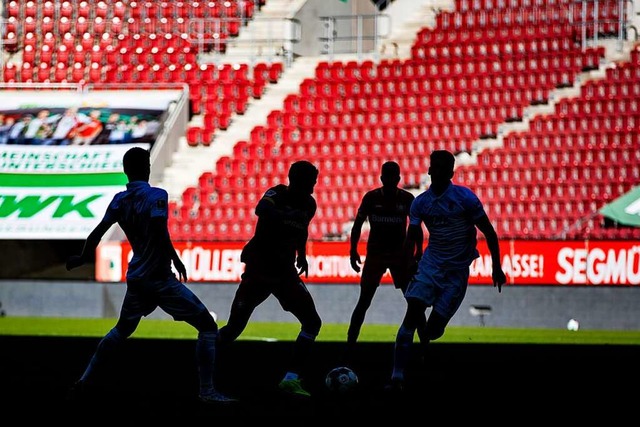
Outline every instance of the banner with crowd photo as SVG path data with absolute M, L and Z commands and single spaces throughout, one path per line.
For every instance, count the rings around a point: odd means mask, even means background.
M 118 192 L 124 190 L 127 179 L 123 172 L 122 161 L 125 152 L 134 145 L 149 149 L 150 144 L 122 144 L 118 145 L 70 146 L 63 149 L 59 147 L 10 145 L 0 145 L 0 239 L 24 239 L 83 240 L 101 219 L 112 197 Z
M 5 93 L 0 91 L 0 145 L 55 146 L 77 146 L 152 143 L 157 139 L 162 126 L 162 121 L 168 107 L 166 100 L 149 98 L 144 96 L 137 97 L 133 94 L 124 92 L 117 98 L 102 93 L 99 98 L 88 98 L 78 94 L 60 93 L 54 98 L 43 90 L 38 100 L 31 100 L 26 92 L 16 97 L 20 102 L 5 100 Z
M 640 286 L 640 243 L 631 241 L 541 241 L 507 240 L 501 242 L 502 265 L 509 282 L 508 286 L 544 285 L 561 286 Z M 245 265 L 239 261 L 243 243 L 206 242 L 174 243 L 186 267 L 190 283 L 238 283 Z M 349 242 L 310 242 L 307 246 L 307 256 L 309 263 L 309 277 L 304 279 L 306 283 L 339 284 L 358 284 L 361 276 L 350 267 Z M 96 280 L 100 282 L 124 282 L 128 261 L 132 255 L 130 245 L 126 242 L 105 242 L 98 247 L 96 258 Z M 470 285 L 491 285 L 491 257 L 484 241 L 479 241 L 479 256 L 470 267 Z M 365 243 L 361 243 L 359 249 L 364 261 L 366 252 Z M 382 284 L 392 284 L 388 272 L 383 279 Z
M 182 95 L 182 90 L 171 89 L 153 90 L 79 90 L 37 88 L 39 89 L 0 90 L 0 239 L 35 239 L 68 240 L 85 239 L 101 218 L 110 200 L 118 191 L 122 191 L 127 180 L 122 170 L 122 157 L 129 148 L 138 146 L 149 149 L 153 146 L 161 130 L 168 110 Z

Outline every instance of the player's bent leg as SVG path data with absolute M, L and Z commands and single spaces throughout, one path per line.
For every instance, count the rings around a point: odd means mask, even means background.
M 135 331 L 140 322 L 141 318 L 140 317 L 130 318 L 128 319 L 121 316 L 118 320 L 114 328 L 118 333 L 122 340 L 126 339 L 132 335 Z
M 192 326 L 200 332 L 218 332 L 218 325 L 213 317 L 209 311 L 205 309 L 195 316 L 183 319 L 184 321 Z
M 226 324 L 219 330 L 218 342 L 224 346 L 234 341 L 239 337 L 246 327 L 251 316 L 256 307 L 257 307 L 268 298 L 271 293 L 268 286 L 262 286 L 262 283 L 255 283 L 260 280 L 260 275 L 249 275 L 245 272 L 242 277 L 242 280 L 237 290 L 232 303 L 228 320 Z
M 94 353 L 80 378 L 72 385 L 68 391 L 67 396 L 67 400 L 81 400 L 87 393 L 87 386 L 92 380 L 96 373 L 102 369 L 102 368 L 112 356 L 120 345 L 126 338 L 121 336 L 115 328 L 112 328 L 100 341 Z
M 417 325 L 416 332 L 419 338 L 420 342 L 423 347 L 426 347 L 429 343 L 431 339 L 427 329 L 427 320 L 425 312 L 423 312 L 419 320 L 417 320 Z
M 450 320 L 434 310 L 431 313 L 427 321 L 426 326 L 425 335 L 429 341 L 435 340 L 441 337 L 444 333 L 446 327 L 449 321 Z
M 246 327 L 253 311 L 255 307 L 234 301 L 231 308 L 229 318 L 227 322 L 219 331 L 218 342 L 223 345 L 229 344 L 234 341 L 239 337 Z
M 125 335 L 131 328 L 124 328 L 125 333 L 121 333 L 118 327 L 116 326 L 109 331 L 100 341 L 89 363 L 78 382 L 83 384 L 90 380 L 96 371 L 102 367 L 112 356 L 129 335 Z M 117 324 L 121 324 L 120 320 Z

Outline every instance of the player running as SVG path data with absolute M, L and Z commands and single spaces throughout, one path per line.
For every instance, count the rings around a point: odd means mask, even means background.
M 294 344 L 293 354 L 289 369 L 278 386 L 283 392 L 302 397 L 309 397 L 310 393 L 303 388 L 300 376 L 321 327 L 321 320 L 312 297 L 300 277 L 303 273 L 308 277 L 308 264 L 306 256 L 306 247 L 309 223 L 315 215 L 317 207 L 316 202 L 312 195 L 317 181 L 318 169 L 308 161 L 297 161 L 291 165 L 288 173 L 289 185 L 280 184 L 268 189 L 256 206 L 255 212 L 258 217 L 254 235 L 242 250 L 241 261 L 246 265 L 240 283 L 233 300 L 227 324 L 220 329 L 220 343 L 231 343 L 243 332 L 253 311 L 272 294 L 277 298 L 283 309 L 292 313 L 301 322 L 301 329 Z
M 418 265 L 418 271 L 409 283 L 405 292 L 407 307 L 405 315 L 396 337 L 391 381 L 386 390 L 395 391 L 402 390 L 414 334 L 424 317 L 427 308 L 432 307 L 426 326 L 425 337 L 421 344 L 425 353 L 429 342 L 442 336 L 448 323 L 462 303 L 468 285 L 470 264 L 480 255 L 477 249 L 477 228 L 484 234 L 492 260 L 492 282 L 499 292 L 507 279 L 502 269 L 498 237 L 478 197 L 468 188 L 453 184 L 451 180 L 454 174 L 455 157 L 447 150 L 432 151 L 428 172 L 431 178 L 431 185 L 427 190 L 416 197 L 410 208 L 410 221 L 405 244 L 408 260 L 415 256 L 415 242 L 422 241 L 422 222 L 429 232 L 428 243 Z
M 236 401 L 220 393 L 214 386 L 214 367 L 218 326 L 207 308 L 195 294 L 175 276 L 172 270 L 172 262 L 181 280 L 187 281 L 186 269 L 175 250 L 171 241 L 167 225 L 168 213 L 168 195 L 165 190 L 150 186 L 150 152 L 138 146 L 128 150 L 123 157 L 123 168 L 128 180 L 125 191 L 120 192 L 113 197 L 101 221 L 88 236 L 81 254 L 69 257 L 66 264 L 67 271 L 79 267 L 92 258 L 103 235 L 116 223 L 120 225 L 131 245 L 133 254 L 128 266 L 126 278 L 127 288 L 117 323 L 101 340 L 85 371 L 72 389 L 72 394 L 81 393 L 87 382 L 91 380 L 95 372 L 136 329 L 142 317 L 148 315 L 159 307 L 178 321 L 185 321 L 197 330 L 196 356 L 199 380 L 199 399 L 204 403 L 219 402 L 225 403 Z

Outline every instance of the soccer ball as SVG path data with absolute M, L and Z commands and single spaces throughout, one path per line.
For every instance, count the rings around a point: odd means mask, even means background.
M 325 383 L 327 387 L 331 392 L 343 394 L 352 391 L 358 385 L 358 378 L 355 372 L 351 369 L 347 367 L 341 366 L 342 367 L 337 367 L 328 372 L 325 379 Z
M 579 328 L 579 323 L 578 321 L 574 319 L 570 319 L 567 324 L 567 329 L 570 331 L 577 331 Z

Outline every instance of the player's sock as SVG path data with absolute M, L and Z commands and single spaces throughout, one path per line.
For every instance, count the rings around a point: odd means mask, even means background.
M 198 371 L 200 387 L 200 394 L 205 394 L 214 389 L 213 382 L 214 369 L 216 349 L 217 332 L 209 331 L 205 332 L 199 332 L 196 344 L 196 356 L 198 367 Z
M 300 331 L 296 340 L 294 344 L 292 360 L 291 364 L 290 371 L 295 372 L 300 372 L 303 370 L 304 366 L 310 355 L 313 345 L 315 341 L 315 335 L 312 335 L 304 331 Z
M 394 349 L 394 358 L 392 376 L 392 380 L 397 381 L 404 381 L 404 372 L 409 360 L 411 347 L 414 333 L 408 329 L 401 325 L 396 336 L 396 341 Z

